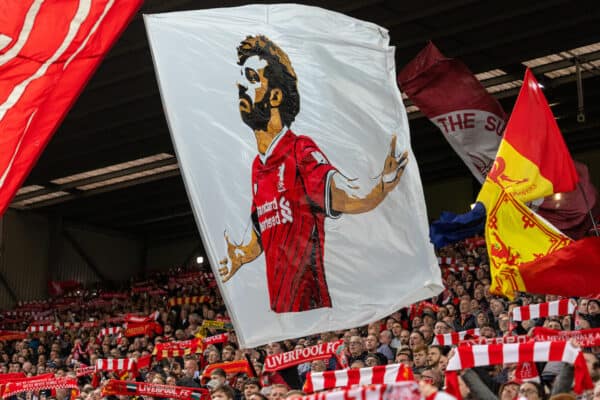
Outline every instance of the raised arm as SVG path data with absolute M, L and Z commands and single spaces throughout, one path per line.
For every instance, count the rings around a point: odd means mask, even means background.
M 393 134 L 390 146 L 390 150 L 384 162 L 384 166 L 379 179 L 366 196 L 360 196 L 358 190 L 361 188 L 353 182 L 348 180 L 339 173 L 335 173 L 331 180 L 330 188 L 331 192 L 331 207 L 335 212 L 342 213 L 357 214 L 367 212 L 377 207 L 385 198 L 399 183 L 408 160 L 408 153 L 405 152 L 396 157 L 396 136 Z
M 244 244 L 238 245 L 231 243 L 227 234 L 225 234 L 225 238 L 227 245 L 227 252 L 228 256 L 221 260 L 219 272 L 223 282 L 227 282 L 239 269 L 243 265 L 252 261 L 258 257 L 262 252 L 262 248 L 258 236 L 254 230 L 252 230 L 250 240 L 245 246 Z

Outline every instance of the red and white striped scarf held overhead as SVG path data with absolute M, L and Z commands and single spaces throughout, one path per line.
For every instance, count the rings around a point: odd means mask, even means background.
M 121 333 L 122 332 L 122 328 L 118 326 L 114 327 L 107 327 L 100 329 L 98 336 L 98 338 L 101 338 L 105 336 L 113 335 L 117 335 Z
M 54 332 L 58 331 L 58 328 L 54 325 L 51 324 L 45 325 L 31 324 L 33 325 L 28 326 L 26 330 L 26 332 L 32 333 L 37 332 Z
M 336 388 L 349 387 L 357 385 L 388 384 L 403 381 L 409 381 L 415 379 L 411 369 L 402 364 L 390 364 L 371 367 L 319 372 L 315 373 L 311 372 L 307 374 L 304 386 L 304 392 L 309 393 Z
M 457 332 L 453 332 L 445 334 L 439 334 L 435 336 L 433 344 L 438 344 L 436 345 L 444 346 L 455 345 L 464 340 L 470 337 L 480 337 L 480 332 L 479 328 L 474 328 L 476 329 L 471 329 L 463 331 Z
M 591 389 L 593 385 L 582 353 L 569 342 L 527 342 L 529 343 L 462 346 L 457 347 L 453 356 L 449 360 L 446 372 L 446 381 L 449 392 L 460 399 L 460 393 L 458 387 L 458 377 L 455 371 L 482 366 L 532 362 L 541 362 L 545 361 L 564 362 L 574 365 L 574 389 L 577 394 L 586 389 Z
M 533 304 L 514 308 L 512 312 L 512 317 L 513 321 L 524 321 L 538 318 L 542 318 L 554 316 L 570 315 L 574 313 L 576 309 L 576 304 L 574 300 L 566 299 L 562 299 L 560 300 L 537 304 Z
M 320 392 L 304 396 L 299 400 L 349 400 L 353 399 L 368 400 L 382 400 L 386 399 L 403 400 L 422 400 L 422 398 L 417 383 L 413 381 L 408 381 L 404 382 L 399 382 L 391 384 L 360 386 L 342 390 L 337 390 L 326 392 Z
M 137 363 L 135 359 L 127 358 L 122 359 L 97 359 L 96 366 L 96 371 L 137 371 Z

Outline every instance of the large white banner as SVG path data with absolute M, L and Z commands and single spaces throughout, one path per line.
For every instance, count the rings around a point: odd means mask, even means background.
M 413 302 L 436 295 L 442 290 L 440 273 L 428 235 L 427 216 L 417 163 L 411 150 L 407 117 L 395 82 L 394 49 L 388 46 L 388 33 L 381 27 L 322 9 L 295 5 L 254 5 L 245 7 L 147 15 L 145 20 L 166 114 L 186 186 L 203 241 L 243 348 L 293 337 L 358 326 L 383 317 Z

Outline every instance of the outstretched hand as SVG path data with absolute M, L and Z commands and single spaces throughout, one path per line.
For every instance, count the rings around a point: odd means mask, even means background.
M 404 152 L 397 156 L 396 153 L 396 144 L 397 136 L 392 134 L 392 139 L 390 145 L 390 151 L 385 160 L 382 175 L 382 188 L 384 193 L 388 193 L 394 189 L 400 181 L 408 161 L 408 152 Z
M 241 265 L 242 264 L 240 255 L 236 254 L 237 246 L 232 244 L 226 231 L 224 235 L 227 246 L 227 252 L 228 256 L 222 259 L 220 262 L 221 267 L 219 269 L 219 273 L 223 282 L 227 282 L 234 274 Z

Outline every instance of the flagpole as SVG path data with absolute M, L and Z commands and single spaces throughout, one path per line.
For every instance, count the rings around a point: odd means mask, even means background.
M 597 237 L 600 237 L 600 234 L 598 230 L 598 227 L 593 216 L 592 210 L 588 202 L 587 197 L 580 182 L 578 182 L 578 186 L 581 192 L 592 223 L 594 231 Z

